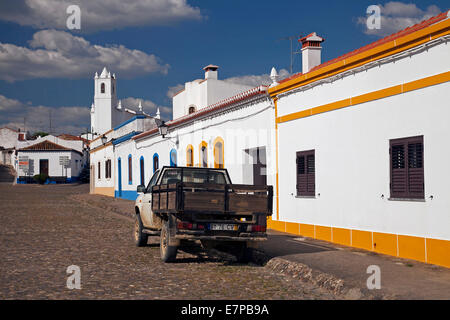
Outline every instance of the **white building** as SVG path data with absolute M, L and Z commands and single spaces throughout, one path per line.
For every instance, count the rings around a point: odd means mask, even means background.
M 450 267 L 450 186 L 450 168 L 447 164 L 449 153 L 445 147 L 450 139 L 449 110 L 450 86 L 450 20 L 447 12 L 325 63 L 321 63 L 322 37 L 313 33 L 301 39 L 302 45 L 303 72 L 277 82 L 276 72 L 272 72 L 274 82 L 271 87 L 239 88 L 227 82 L 217 85 L 217 66 L 205 67 L 205 79 L 186 83 L 184 90 L 173 97 L 174 119 L 168 122 L 169 134 L 163 138 L 156 127 L 122 134 L 119 140 L 114 139 L 115 130 L 106 132 L 107 142 L 92 147 L 90 161 L 98 163 L 101 170 L 108 160 L 109 176 L 104 182 L 101 176 L 93 182 L 92 191 L 135 200 L 137 185 L 147 183 L 155 170 L 164 165 L 226 167 L 234 183 L 265 183 L 275 186 L 274 213 L 268 225 L 273 229 L 391 255 Z
M 185 83 L 185 88 L 177 93 L 173 98 L 173 119 L 177 119 L 181 117 L 200 110 L 219 101 L 233 96 L 244 91 L 251 89 L 253 87 L 224 81 L 218 79 L 218 66 L 212 65 L 211 64 L 203 68 L 205 72 L 205 76 L 204 79 L 199 79 Z
M 271 148 L 274 137 L 267 126 L 274 121 L 272 104 L 267 93 L 267 88 L 263 86 L 253 88 L 223 81 L 217 79 L 217 66 L 205 66 L 205 79 L 186 83 L 185 89 L 174 97 L 174 120 L 165 123 L 169 126 L 169 135 L 164 138 L 160 136 L 155 121 L 152 128 L 147 128 L 138 135 L 139 130 L 129 125 L 138 125 L 139 120 L 122 126 L 122 132 L 117 132 L 116 128 L 105 133 L 108 142 L 102 145 L 99 138 L 91 142 L 91 174 L 96 177 L 92 187 L 93 192 L 134 200 L 137 196 L 136 187 L 141 184 L 147 184 L 156 169 L 165 165 L 224 167 L 225 163 L 232 179 L 236 183 L 273 183 L 272 178 L 267 176 L 266 159 L 274 152 Z M 227 97 L 226 93 L 235 94 Z
M 91 193 L 103 194 L 104 195 L 115 196 L 115 191 L 120 189 L 120 183 L 128 186 L 128 182 L 120 180 L 119 184 L 117 177 L 120 173 L 118 168 L 122 168 L 117 164 L 125 163 L 129 159 L 118 156 L 118 149 L 126 149 L 133 137 L 143 132 L 156 128 L 155 118 L 140 114 L 128 120 L 116 127 L 106 132 L 101 136 L 91 141 L 90 148 L 90 165 Z M 129 154 L 134 153 L 133 149 Z M 133 191 L 136 195 L 136 190 Z
M 102 134 L 105 132 L 110 130 L 125 121 L 135 116 L 137 112 L 122 107 L 121 102 L 117 98 L 117 93 L 116 78 L 115 74 L 111 75 L 111 73 L 104 67 L 100 77 L 96 71 L 94 81 L 94 101 L 91 107 L 91 133 L 95 136 Z
M 33 181 L 33 175 L 44 175 L 48 177 L 48 182 L 53 183 L 66 183 L 76 181 L 83 167 L 83 153 L 77 150 L 66 147 L 47 140 L 44 140 L 40 142 L 23 148 L 18 150 L 18 163 L 17 170 L 18 174 L 17 183 L 28 183 Z
M 34 183 L 33 176 L 39 174 L 46 174 L 49 178 L 49 182 L 68 183 L 77 181 L 82 169 L 87 166 L 89 161 L 88 146 L 89 142 L 82 138 L 76 136 L 65 134 L 57 136 L 51 135 L 47 135 L 43 137 L 38 137 L 34 140 L 21 140 L 17 142 L 15 152 L 17 155 L 14 165 L 17 175 L 17 183 Z M 65 165 L 61 164 L 61 158 L 67 159 Z
M 450 175 L 448 143 L 450 139 L 450 104 L 450 18 L 444 13 L 427 21 L 323 64 L 319 60 L 321 38 L 314 35 L 314 39 L 303 38 L 303 61 L 306 72 L 290 77 L 268 91 L 276 105 L 277 149 L 277 161 L 276 213 L 269 225 L 274 229 L 382 253 L 450 267 Z
M 0 164 L 14 166 L 15 162 L 15 151 L 20 141 L 24 141 L 26 137 L 25 133 L 12 129 L 5 127 L 0 128 Z

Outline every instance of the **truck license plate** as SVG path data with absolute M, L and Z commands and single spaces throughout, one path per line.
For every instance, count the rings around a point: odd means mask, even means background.
M 238 226 L 237 225 L 229 224 L 210 224 L 210 230 L 230 231 L 234 231 L 238 230 Z

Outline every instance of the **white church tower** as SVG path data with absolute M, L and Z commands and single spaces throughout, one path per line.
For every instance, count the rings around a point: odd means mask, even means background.
M 94 102 L 91 108 L 91 129 L 93 133 L 101 134 L 113 128 L 120 119 L 121 117 L 120 112 L 117 108 L 116 81 L 116 77 L 109 72 L 105 67 L 99 77 L 96 71 L 94 80 L 95 84 Z

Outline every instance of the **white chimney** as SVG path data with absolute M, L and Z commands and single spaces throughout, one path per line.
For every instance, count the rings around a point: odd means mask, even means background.
M 321 64 L 321 52 L 322 48 L 320 44 L 326 40 L 318 36 L 315 32 L 298 40 L 302 43 L 302 73 L 306 73 L 315 67 Z
M 218 78 L 218 72 L 217 70 L 219 67 L 215 65 L 211 65 L 211 64 L 203 68 L 205 72 L 205 79 L 213 79 L 217 80 Z

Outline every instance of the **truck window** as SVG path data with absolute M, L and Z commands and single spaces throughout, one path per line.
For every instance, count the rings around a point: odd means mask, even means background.
M 230 183 L 227 178 L 224 171 L 215 170 L 193 169 L 184 169 L 183 172 L 183 182 L 192 183 L 202 183 L 221 184 L 225 184 Z
M 181 169 L 166 169 L 164 172 L 164 174 L 161 181 L 161 185 L 166 184 L 172 184 L 181 181 Z
M 151 187 L 155 185 L 159 174 L 159 170 L 157 170 L 153 175 L 147 187 L 146 192 L 151 192 Z

